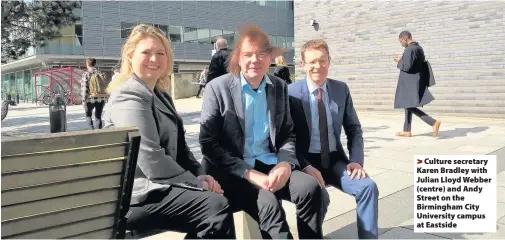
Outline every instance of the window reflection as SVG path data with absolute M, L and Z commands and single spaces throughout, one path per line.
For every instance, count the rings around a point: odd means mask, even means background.
M 209 29 L 198 29 L 197 34 L 198 39 L 198 43 L 205 44 L 209 44 L 210 42 L 210 36 Z
M 220 36 L 224 33 L 222 32 L 224 31 L 220 30 L 211 29 L 210 32 L 211 40 L 211 44 L 214 44 L 217 40 L 218 37 L 222 37 Z
M 184 42 L 189 42 L 196 43 L 198 39 L 197 34 L 197 28 L 188 27 L 184 27 L 183 43 Z
M 235 41 L 235 33 L 236 32 L 232 31 L 223 30 L 223 32 L 222 37 L 227 40 L 228 45 L 230 48 L 234 45 Z M 238 37 L 237 38 L 238 40 Z
M 129 35 L 132 29 L 137 25 L 136 23 L 126 22 L 121 22 L 121 38 L 128 38 Z
M 180 26 L 169 26 L 169 38 L 171 42 L 182 42 L 182 27 Z

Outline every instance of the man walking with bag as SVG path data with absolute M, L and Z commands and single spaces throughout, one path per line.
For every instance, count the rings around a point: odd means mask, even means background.
M 99 72 L 95 67 L 96 63 L 96 58 L 88 58 L 86 61 L 87 71 L 83 73 L 81 80 L 81 84 L 82 104 L 85 110 L 86 118 L 86 122 L 89 129 L 102 129 L 102 122 L 101 118 L 104 106 L 107 100 L 108 96 L 106 90 L 108 83 L 103 73 Z M 95 117 L 94 122 L 92 118 L 93 109 L 95 109 Z
M 406 31 L 402 31 L 399 36 L 399 40 L 401 44 L 405 49 L 403 56 L 394 58 L 400 71 L 398 83 L 396 91 L 394 106 L 396 108 L 405 108 L 405 117 L 404 128 L 402 132 L 397 132 L 395 136 L 411 137 L 411 132 L 412 114 L 414 114 L 420 118 L 426 123 L 433 127 L 433 137 L 437 137 L 441 121 L 434 119 L 418 108 L 430 103 L 434 98 L 428 89 L 430 85 L 430 76 L 422 47 L 416 42 L 412 41 L 412 36 L 410 32 Z

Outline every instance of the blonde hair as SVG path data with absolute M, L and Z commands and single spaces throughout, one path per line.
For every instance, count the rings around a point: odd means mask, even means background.
M 240 32 L 240 36 L 239 40 L 235 44 L 235 48 L 232 52 L 228 57 L 227 61 L 228 63 L 227 70 L 235 76 L 239 76 L 241 69 L 239 63 L 240 57 L 242 50 L 242 44 L 245 40 L 249 40 L 251 42 L 258 43 L 262 48 L 264 50 L 274 58 L 282 54 L 285 50 L 285 49 L 278 47 L 273 46 L 268 36 L 259 26 L 252 24 L 241 25 Z
M 282 56 L 279 56 L 275 58 L 275 62 L 277 66 L 287 66 L 285 58 L 281 55 Z
M 133 28 L 128 38 L 122 47 L 121 56 L 121 61 L 120 74 L 109 83 L 107 90 L 109 94 L 124 83 L 124 81 L 131 77 L 133 71 L 129 57 L 134 52 L 137 45 L 140 41 L 150 37 L 151 38 L 159 40 L 164 46 L 168 62 L 166 71 L 161 75 L 156 84 L 159 90 L 163 91 L 167 91 L 170 86 L 171 75 L 173 68 L 173 55 L 168 38 L 165 35 L 161 30 L 151 25 L 143 24 L 139 24 Z

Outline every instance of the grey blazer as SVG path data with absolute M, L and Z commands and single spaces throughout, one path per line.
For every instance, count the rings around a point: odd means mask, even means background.
M 133 126 L 138 128 L 141 134 L 141 140 L 131 202 L 131 204 L 138 204 L 143 202 L 151 192 L 167 190 L 171 183 L 191 183 L 201 187 L 201 183 L 195 177 L 204 174 L 202 166 L 196 160 L 186 144 L 182 120 L 176 111 L 171 97 L 167 93 L 159 91 L 156 87 L 152 92 L 143 81 L 134 75 L 122 84 L 118 89 L 111 93 L 104 117 L 105 127 L 114 127 Z
M 354 107 L 349 89 L 346 83 L 337 80 L 327 79 L 326 83 L 330 100 L 330 110 L 332 115 L 334 134 L 337 141 L 337 151 L 341 159 L 347 160 L 358 163 L 363 167 L 364 161 L 364 145 L 361 125 Z M 296 144 L 297 156 L 302 168 L 311 164 L 307 156 L 310 144 L 311 128 L 310 94 L 307 85 L 306 80 L 301 80 L 289 85 L 289 89 L 291 113 L 294 123 L 294 131 L 296 134 Z M 343 127 L 347 137 L 347 147 L 350 154 L 349 159 L 346 155 L 340 139 L 342 127 Z
M 239 177 L 243 177 L 244 173 L 248 170 L 253 168 L 243 159 L 245 140 L 245 125 L 242 98 L 242 88 L 240 78 L 233 76 L 230 72 L 215 79 L 206 85 L 201 117 L 200 140 L 201 148 L 203 156 L 202 164 L 208 172 L 228 173 Z M 293 124 L 290 113 L 287 84 L 283 80 L 268 74 L 269 80 L 266 85 L 268 114 L 270 121 L 270 151 L 276 153 L 279 162 L 285 161 L 291 163 L 295 166 L 299 166 L 295 151 L 295 136 L 293 132 Z

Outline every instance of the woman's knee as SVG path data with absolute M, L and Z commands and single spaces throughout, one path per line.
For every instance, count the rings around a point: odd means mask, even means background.
M 229 203 L 227 198 L 223 196 L 218 194 L 212 193 L 212 196 L 209 197 L 208 202 L 209 206 L 208 207 L 210 212 L 215 213 L 213 214 L 225 211 L 229 211 Z

